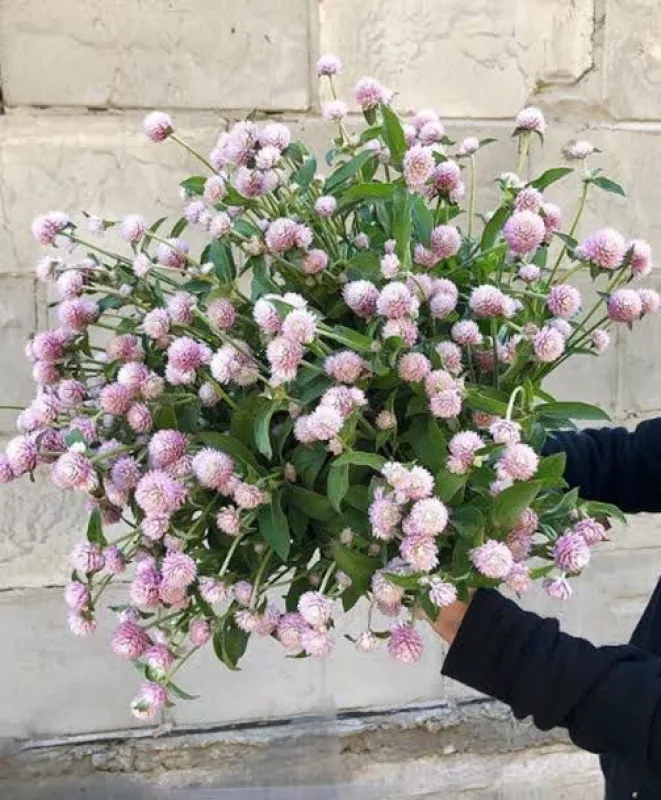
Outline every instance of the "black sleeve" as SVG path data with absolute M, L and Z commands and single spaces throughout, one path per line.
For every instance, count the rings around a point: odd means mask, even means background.
M 444 664 L 443 674 L 508 704 L 518 719 L 531 716 L 536 726 L 543 730 L 564 726 L 576 745 L 590 752 L 623 758 L 635 767 L 650 770 L 661 778 L 661 658 L 630 646 L 596 647 L 585 640 L 560 633 L 558 622 L 523 610 L 493 590 L 479 590 L 474 597 Z
M 564 432 L 555 434 L 548 440 L 544 449 L 544 455 L 563 451 L 568 456 L 565 477 L 571 488 L 578 487 L 582 498 L 588 500 L 597 500 L 614 504 L 626 513 L 649 512 L 661 512 L 661 417 L 640 424 L 632 433 L 622 428 L 590 430 L 577 433 Z

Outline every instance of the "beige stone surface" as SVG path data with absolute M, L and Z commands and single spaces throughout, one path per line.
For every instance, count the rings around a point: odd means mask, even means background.
M 37 325 L 34 283 L 31 279 L 6 276 L 0 275 L 0 377 L 0 393 L 2 405 L 19 405 L 29 400 L 34 394 L 30 365 L 24 354 L 24 346 L 30 334 L 34 332 Z M 0 430 L 13 430 L 16 412 L 0 410 Z
M 249 0 L 239 3 L 229 0 L 118 0 L 110 4 L 97 0 L 44 3 L 34 0 L 16 0 L 0 6 L 0 59 L 5 103 L 12 106 L 65 106 L 101 108 L 223 108 L 306 109 L 309 103 L 308 38 L 308 0 Z
M 448 0 L 367 0 L 358 4 L 352 0 L 323 0 L 320 4 L 320 50 L 338 53 L 343 57 L 345 68 L 341 86 L 345 91 L 363 74 L 373 75 L 398 94 L 398 107 L 408 110 L 434 106 L 446 117 L 507 117 L 515 114 L 538 84 L 557 82 L 563 84 L 577 82 L 592 64 L 593 0 L 529 0 L 525 3 L 509 0 L 494 4 L 481 0 L 459 3 Z

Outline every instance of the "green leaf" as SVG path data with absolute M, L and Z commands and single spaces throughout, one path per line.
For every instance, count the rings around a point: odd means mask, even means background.
M 266 399 L 262 400 L 257 408 L 254 425 L 254 438 L 258 451 L 268 459 L 272 458 L 273 452 L 270 437 L 272 417 L 282 407 L 278 404 Z
M 274 552 L 285 562 L 290 552 L 290 532 L 288 519 L 282 511 L 280 493 L 273 491 L 271 503 L 267 506 L 262 506 L 258 514 L 258 523 L 260 536 L 272 547 Z
M 507 402 L 488 396 L 484 391 L 480 392 L 471 389 L 467 392 L 466 401 L 466 405 L 470 408 L 474 410 L 484 411 L 491 414 L 495 414 L 503 417 L 507 411 Z
M 538 405 L 533 410 L 536 416 L 548 419 L 573 419 L 599 421 L 610 421 L 609 415 L 599 407 L 590 404 L 579 402 L 554 402 Z
M 492 513 L 494 522 L 498 527 L 505 528 L 513 526 L 525 509 L 531 505 L 541 489 L 541 484 L 536 481 L 518 483 L 495 496 Z
M 230 455 L 245 466 L 251 467 L 261 474 L 263 471 L 248 448 L 240 441 L 234 437 L 225 433 L 213 432 L 205 432 L 198 434 L 195 438 L 196 441 L 207 446 L 216 448 Z
M 123 307 L 127 301 L 125 298 L 117 295 L 106 295 L 99 300 L 97 304 L 98 309 L 102 313 L 108 310 L 118 309 Z
M 555 231 L 554 235 L 562 241 L 565 245 L 565 246 L 571 250 L 574 250 L 578 245 L 578 241 L 573 237 L 568 235 L 561 232 Z
M 393 237 L 397 243 L 397 254 L 406 264 L 410 256 L 410 248 L 412 228 L 412 224 L 411 213 L 413 201 L 413 195 L 404 187 L 399 187 L 396 191 L 393 197 Z
M 595 185 L 605 191 L 611 193 L 626 197 L 626 193 L 622 186 L 608 178 L 603 176 L 591 178 L 589 182 Z
M 84 444 L 87 450 L 87 442 L 84 436 L 81 431 L 77 430 L 71 430 L 65 437 L 65 443 L 67 448 L 71 448 L 74 444 Z
M 203 194 L 206 181 L 206 178 L 202 176 L 194 176 L 181 182 L 180 185 L 188 194 L 195 195 L 201 195 Z
M 268 268 L 263 257 L 258 258 L 252 258 L 247 261 L 246 268 L 252 270 L 251 295 L 251 300 L 254 302 L 263 295 L 269 293 L 280 293 L 279 287 L 272 279 Z
M 430 246 L 431 233 L 434 226 L 433 216 L 422 197 L 416 195 L 413 202 L 412 211 L 413 224 L 416 238 L 426 247 Z
M 323 331 L 323 335 L 349 347 L 362 352 L 372 352 L 372 348 L 373 340 L 370 338 L 352 329 L 339 325 L 335 325 L 331 331 Z
M 218 240 L 214 239 L 211 244 L 209 250 L 209 257 L 214 266 L 214 270 L 215 274 L 219 280 L 226 282 L 233 281 L 236 277 L 236 269 L 229 244 L 223 243 Z
M 536 480 L 546 481 L 563 477 L 566 467 L 567 458 L 566 454 L 561 452 L 552 455 L 542 459 L 535 475 Z
M 199 695 L 192 695 L 186 692 L 172 682 L 168 682 L 167 687 L 169 692 L 179 699 L 191 701 L 199 698 Z
M 468 475 L 457 475 L 452 473 L 445 469 L 441 469 L 436 475 L 435 484 L 436 495 L 444 502 L 449 502 L 459 491 L 466 483 L 468 479 Z
M 349 487 L 349 465 L 334 463 L 331 467 L 328 474 L 327 489 L 328 498 L 332 507 L 339 513 L 341 512 L 341 505 L 344 498 Z
M 563 167 L 549 169 L 538 178 L 528 184 L 530 186 L 541 191 L 575 171 L 571 168 Z
M 289 490 L 292 504 L 300 511 L 312 519 L 323 522 L 327 522 L 332 519 L 335 513 L 328 499 L 324 496 L 298 486 L 292 486 Z
M 333 466 L 353 465 L 370 467 L 377 471 L 381 470 L 388 461 L 380 454 L 355 451 L 348 451 L 339 456 L 333 463 Z
M 582 505 L 583 510 L 592 517 L 598 518 L 601 517 L 613 517 L 623 524 L 627 525 L 627 519 L 624 513 L 615 505 L 607 503 L 595 501 L 589 501 Z
M 389 106 L 382 104 L 381 109 L 383 120 L 383 124 L 382 131 L 384 140 L 391 153 L 393 161 L 398 162 L 403 156 L 407 148 L 405 137 L 401 122 L 395 113 Z
M 393 184 L 387 184 L 375 182 L 356 184 L 348 189 L 339 202 L 339 208 L 343 209 L 360 200 L 377 199 L 389 199 L 392 195 L 395 188 Z
M 91 513 L 89 518 L 86 537 L 88 541 L 103 547 L 108 543 L 103 532 L 102 514 L 100 509 L 97 505 Z
M 176 238 L 180 236 L 188 226 L 188 221 L 183 217 L 177 221 L 173 227 L 170 232 L 170 238 Z
M 368 587 L 372 576 L 381 564 L 380 560 L 349 549 L 335 540 L 332 545 L 332 549 L 333 557 L 339 569 L 347 574 L 352 579 L 352 588 L 357 589 L 364 589 Z
M 484 531 L 486 522 L 483 513 L 476 508 L 469 506 L 460 506 L 453 510 L 451 521 L 461 537 L 475 544 L 480 534 Z
M 318 476 L 329 455 L 326 447 L 324 443 L 316 443 L 313 445 L 298 445 L 290 456 L 291 462 L 295 468 L 299 479 L 308 489 L 313 489 Z
M 357 155 L 348 162 L 344 164 L 329 176 L 325 183 L 324 190 L 325 194 L 332 193 L 362 169 L 371 159 L 375 158 L 375 154 L 370 151 L 363 151 Z
M 485 226 L 480 243 L 481 250 L 489 250 L 495 243 L 498 235 L 510 214 L 508 207 L 500 207 L 492 216 Z
M 213 641 L 213 645 L 216 656 L 232 671 L 238 671 L 237 665 L 246 650 L 249 639 L 249 634 L 239 629 L 235 624 L 231 618 L 227 618 L 222 628 L 214 634 Z
M 530 570 L 530 576 L 532 580 L 538 580 L 545 577 L 552 572 L 555 567 L 554 563 L 538 567 L 537 567 Z
M 429 416 L 415 418 L 407 435 L 407 439 L 411 444 L 416 455 L 423 465 L 429 469 L 435 474 L 442 468 L 445 463 L 447 455 L 447 442 L 437 422 Z
M 312 156 L 311 156 L 305 160 L 299 169 L 292 173 L 290 180 L 295 183 L 298 184 L 302 192 L 306 192 L 308 189 L 317 171 L 317 160 Z

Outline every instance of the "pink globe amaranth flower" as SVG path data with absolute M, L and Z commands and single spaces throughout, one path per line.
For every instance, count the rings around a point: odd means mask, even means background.
M 455 161 L 447 160 L 435 166 L 432 172 L 432 179 L 434 186 L 439 193 L 450 196 L 457 192 L 462 183 L 461 178 L 461 168 Z
M 553 555 L 555 563 L 563 572 L 572 573 L 577 573 L 583 570 L 587 565 L 590 559 L 590 554 L 589 547 L 584 537 L 579 533 L 573 532 L 560 536 L 557 540 L 553 548 Z
M 387 254 L 380 260 L 380 271 L 382 276 L 388 280 L 395 278 L 400 272 L 400 268 L 401 266 L 399 258 L 393 254 Z
M 322 628 L 306 628 L 301 635 L 301 644 L 303 649 L 306 654 L 314 657 L 325 657 L 330 654 L 334 646 L 335 642 L 330 632 Z
M 435 319 L 443 319 L 451 314 L 455 309 L 457 305 L 457 299 L 452 295 L 440 292 L 434 294 L 430 302 L 430 312 Z
M 580 258 L 588 261 L 603 269 L 611 271 L 622 265 L 627 251 L 627 245 L 623 235 L 610 228 L 605 228 L 597 231 L 586 238 L 579 246 L 576 251 L 576 255 Z
M 142 657 L 144 661 L 149 668 L 152 675 L 158 678 L 163 678 L 175 663 L 175 656 L 165 644 L 155 644 L 150 647 L 144 652 Z
M 56 238 L 71 222 L 70 218 L 66 213 L 58 211 L 53 211 L 38 217 L 32 222 L 31 229 L 34 239 L 44 246 L 53 244 Z
M 212 325 L 222 330 L 228 330 L 233 326 L 236 320 L 236 311 L 232 303 L 227 298 L 218 298 L 210 302 L 206 310 L 206 315 Z
M 117 374 L 117 383 L 125 387 L 130 391 L 133 397 L 139 396 L 144 382 L 150 377 L 150 373 L 147 367 L 140 362 L 132 361 L 122 366 Z
M 452 584 L 436 579 L 432 579 L 432 583 L 429 590 L 429 600 L 436 606 L 440 608 L 446 607 L 452 605 L 457 599 L 457 593 L 456 589 Z
M 393 537 L 402 518 L 402 512 L 392 496 L 381 496 L 374 499 L 370 505 L 368 511 L 368 516 L 371 526 L 373 536 L 378 539 L 387 541 Z
M 147 313 L 144 318 L 143 323 L 143 330 L 148 337 L 155 340 L 160 340 L 167 336 L 170 328 L 171 321 L 168 312 L 164 309 L 157 308 Z
M 496 287 L 488 285 L 481 285 L 472 290 L 469 300 L 469 307 L 476 317 L 480 318 L 484 318 L 500 316 L 507 316 L 510 309 L 509 303 L 509 299 L 501 290 Z
M 172 342 L 167 350 L 168 364 L 174 369 L 181 372 L 193 372 L 211 360 L 211 352 L 208 347 L 188 337 L 179 337 Z
M 188 437 L 180 431 L 167 429 L 156 432 L 151 439 L 148 446 L 149 462 L 151 467 L 158 468 L 163 468 L 174 464 L 185 455 L 188 445 Z
M 371 282 L 364 280 L 349 282 L 343 287 L 343 297 L 348 307 L 361 318 L 369 318 L 375 315 L 377 311 L 377 302 L 380 296 L 379 291 Z
M 217 527 L 224 533 L 229 536 L 234 536 L 238 535 L 241 529 L 241 521 L 238 509 L 233 506 L 226 506 L 221 509 L 217 515 L 216 520 Z
M 292 341 L 302 344 L 309 344 L 313 342 L 315 337 L 317 325 L 317 318 L 313 313 L 304 309 L 294 309 L 287 314 L 282 323 L 281 331 L 283 336 Z
M 232 225 L 231 219 L 226 212 L 220 212 L 213 216 L 209 224 L 209 232 L 213 238 L 220 239 L 227 235 L 231 231 Z
M 438 120 L 430 120 L 421 127 L 418 133 L 419 141 L 424 145 L 430 146 L 441 142 L 445 134 L 445 130 L 443 124 Z
M 148 635 L 144 629 L 135 623 L 128 621 L 120 622 L 113 634 L 110 646 L 114 654 L 119 656 L 128 660 L 135 660 L 141 657 L 146 650 L 150 647 L 152 643 Z
M 431 373 L 431 363 L 428 358 L 421 353 L 407 353 L 399 359 L 398 368 L 398 374 L 401 379 L 408 382 L 417 382 L 426 378 Z
M 264 126 L 258 136 L 261 147 L 274 147 L 283 152 L 290 145 L 292 136 L 289 128 L 285 125 L 281 123 L 271 123 Z
M 345 420 L 343 415 L 334 407 L 330 405 L 319 405 L 312 414 L 307 417 L 307 433 L 311 437 L 310 441 L 329 441 L 335 438 L 341 430 Z
M 658 292 L 652 289 L 646 288 L 637 290 L 642 304 L 642 314 L 657 314 L 661 306 L 661 298 Z
M 402 623 L 398 623 L 391 629 L 387 647 L 389 653 L 394 659 L 403 663 L 410 664 L 415 663 L 420 660 L 424 649 L 424 644 L 421 636 L 410 624 Z
M 211 637 L 211 629 L 207 620 L 201 619 L 196 619 L 191 622 L 189 626 L 188 635 L 191 642 L 195 647 L 200 647 L 207 643 Z
M 38 459 L 38 449 L 34 440 L 27 436 L 17 436 L 10 440 L 5 449 L 5 456 L 11 469 L 15 475 L 20 475 L 27 472 L 31 472 L 36 468 Z
M 95 619 L 88 612 L 82 613 L 74 611 L 70 611 L 67 617 L 68 626 L 72 634 L 76 636 L 83 637 L 88 636 L 96 630 L 97 624 Z
M 561 318 L 568 319 L 575 315 L 580 310 L 582 302 L 579 290 L 574 286 L 567 284 L 558 284 L 551 287 L 547 303 L 549 310 L 556 316 Z
M 380 82 L 373 78 L 367 76 L 360 79 L 356 85 L 354 91 L 356 102 L 361 106 L 363 110 L 370 110 L 381 104 L 388 104 L 392 96 L 391 92 L 383 86 Z
M 461 372 L 463 367 L 462 362 L 462 355 L 461 350 L 456 343 L 449 341 L 445 341 L 437 344 L 435 348 L 445 370 L 455 375 Z
M 253 587 L 251 583 L 247 581 L 240 581 L 234 585 L 233 589 L 235 598 L 240 605 L 246 606 L 250 603 L 253 591 Z
M 99 406 L 104 413 L 114 416 L 122 416 L 127 412 L 132 403 L 132 394 L 126 387 L 118 383 L 113 383 L 102 388 L 98 400 Z
M 560 230 L 562 226 L 562 211 L 558 206 L 552 203 L 543 203 L 541 207 L 542 216 L 547 233 L 545 239 L 546 241 L 550 241 L 553 233 Z
M 311 246 L 313 239 L 313 232 L 307 225 L 298 224 L 296 229 L 295 238 L 296 246 L 301 249 L 306 250 Z
M 422 500 L 429 497 L 433 494 L 434 486 L 434 476 L 426 469 L 420 466 L 414 466 L 409 471 L 408 477 L 404 491 L 407 500 Z
M 331 217 L 337 209 L 337 202 L 336 198 L 330 195 L 323 195 L 316 200 L 314 207 L 315 211 L 320 217 L 325 218 Z
M 536 251 L 546 236 L 546 229 L 543 219 L 537 214 L 530 211 L 516 211 L 507 221 L 503 229 L 503 235 L 511 253 L 517 256 L 523 256 Z
M 356 648 L 363 653 L 372 653 L 379 649 L 380 645 L 380 641 L 376 635 L 367 629 L 358 634 L 354 641 Z
M 204 200 L 211 205 L 214 205 L 223 199 L 223 198 L 227 192 L 226 181 L 221 175 L 213 175 L 206 179 L 204 186 L 203 195 Z
M 183 485 L 163 471 L 153 470 L 142 477 L 136 487 L 135 496 L 136 502 L 148 517 L 168 517 L 183 505 L 187 496 L 187 490 Z
M 386 285 L 381 291 L 376 302 L 376 310 L 379 315 L 392 319 L 397 319 L 408 316 L 417 311 L 419 303 L 409 290 L 405 284 L 398 282 L 393 282 Z
M 543 587 L 549 596 L 555 599 L 565 601 L 571 598 L 573 591 L 566 578 L 564 576 L 554 579 L 547 578 L 543 582 Z
M 315 591 L 306 591 L 300 598 L 297 605 L 298 611 L 304 621 L 309 625 L 316 628 L 326 625 L 332 617 L 333 601 L 319 592 Z
M 650 246 L 645 240 L 634 240 L 629 243 L 628 248 L 630 252 L 630 262 L 632 273 L 638 276 L 645 277 L 652 271 L 652 251 Z
M 363 391 L 354 387 L 342 386 L 334 386 L 327 390 L 321 398 L 319 402 L 319 408 L 326 407 L 338 412 L 343 421 L 345 417 L 349 416 L 354 410 L 368 404 Z M 309 418 L 316 430 L 319 424 L 328 426 L 328 433 L 339 432 L 336 428 L 340 425 L 340 421 L 335 415 L 325 416 L 320 419 L 314 417 L 314 412 Z
M 417 324 L 411 319 L 407 317 L 402 317 L 395 319 L 388 319 L 382 329 L 381 334 L 383 341 L 392 338 L 401 338 L 408 347 L 413 347 L 419 339 L 419 332 Z
M 173 131 L 173 126 L 171 117 L 167 114 L 159 111 L 154 111 L 147 115 L 143 121 L 143 129 L 148 138 L 154 142 L 159 142 L 163 141 L 171 135 Z
M 316 66 L 318 76 L 332 76 L 341 74 L 342 68 L 342 64 L 340 60 L 337 56 L 331 54 L 321 55 L 317 61 Z
M 31 346 L 31 353 L 34 360 L 46 362 L 56 362 L 63 358 L 65 350 L 65 343 L 64 338 L 59 330 L 48 330 L 37 334 L 32 341 Z
M 147 255 L 143 253 L 139 253 L 134 259 L 132 263 L 132 267 L 135 274 L 138 278 L 145 278 L 148 274 L 153 266 L 151 261 Z
M 568 145 L 564 151 L 565 156 L 570 160 L 583 160 L 596 151 L 596 149 L 589 141 L 583 140 L 578 140 Z
M 335 122 L 339 122 L 346 118 L 349 110 L 347 104 L 341 100 L 333 100 L 324 104 L 322 108 L 322 114 L 325 120 Z
M 255 633 L 259 636 L 264 637 L 270 636 L 276 629 L 281 616 L 280 612 L 274 605 L 268 605 L 264 612 L 258 618 L 258 623 L 255 629 Z
M 537 190 L 532 187 L 526 187 L 519 192 L 515 198 L 514 205 L 516 211 L 530 211 L 536 213 L 542 208 L 542 194 Z
M 240 481 L 233 487 L 233 499 L 239 508 L 245 510 L 251 510 L 270 501 L 269 495 L 256 486 Z
M 290 376 L 290 380 L 295 377 L 299 366 L 304 354 L 303 348 L 300 343 L 285 336 L 281 335 L 272 340 L 267 347 L 267 358 L 273 371 L 282 373 Z
M 555 361 L 565 352 L 565 340 L 562 334 L 554 328 L 548 326 L 541 329 L 533 338 L 533 347 L 536 358 L 541 362 L 548 363 Z
M 451 439 L 448 446 L 451 455 L 461 463 L 466 470 L 473 466 L 476 452 L 484 447 L 484 441 L 478 434 L 472 431 L 466 431 L 455 434 Z
M 412 294 L 416 296 L 419 301 L 429 301 L 436 292 L 435 279 L 428 275 L 420 274 L 408 278 L 406 282 L 406 286 Z
M 483 343 L 483 337 L 476 322 L 472 320 L 464 320 L 453 324 L 451 331 L 452 337 L 457 344 L 464 346 L 477 346 Z
M 496 419 L 489 427 L 489 432 L 496 444 L 503 444 L 510 445 L 519 443 L 521 436 L 521 428 L 518 423 L 504 419 Z
M 504 543 L 493 540 L 488 540 L 482 545 L 473 549 L 470 553 L 470 557 L 472 562 L 478 571 L 483 575 L 492 579 L 504 579 L 510 572 L 515 564 L 512 555 L 509 549 Z
M 435 568 L 438 564 L 438 548 L 434 541 L 426 536 L 412 535 L 407 535 L 400 544 L 399 552 L 403 559 L 417 572 L 429 572 Z
M 192 462 L 192 469 L 199 483 L 206 488 L 221 490 L 225 490 L 235 471 L 235 465 L 233 459 L 224 452 L 210 448 L 205 448 L 195 455 Z
M 298 230 L 298 223 L 289 218 L 276 218 L 270 225 L 266 233 L 265 238 L 266 244 L 270 252 L 277 254 L 282 254 L 296 247 L 296 237 Z
M 279 333 L 281 326 L 281 321 L 277 310 L 274 304 L 264 298 L 258 299 L 253 308 L 253 318 L 264 333 L 270 334 Z
M 251 633 L 255 632 L 259 624 L 259 616 L 254 612 L 246 609 L 238 611 L 234 614 L 234 621 L 238 628 L 246 633 Z
M 133 403 L 127 411 L 126 419 L 129 426 L 135 433 L 141 434 L 145 434 L 152 430 L 153 426 L 153 418 L 148 406 L 143 403 Z
M 123 218 L 119 227 L 121 237 L 126 241 L 130 243 L 136 243 L 140 241 L 146 233 L 148 226 L 146 220 L 141 216 L 137 214 L 131 214 Z
M 230 587 L 222 581 L 214 578 L 204 577 L 198 578 L 198 588 L 200 595 L 204 601 L 212 605 L 227 602 L 230 598 L 232 593 Z
M 408 187 L 412 189 L 420 188 L 429 178 L 434 166 L 434 160 L 432 150 L 419 144 L 416 144 L 406 152 L 403 161 L 403 173 Z
M 415 533 L 420 536 L 432 538 L 444 532 L 448 523 L 448 512 L 446 507 L 441 501 L 434 497 L 427 497 L 414 503 L 408 516 L 405 521 L 407 532 Z
M 190 246 L 185 240 L 178 238 L 171 238 L 167 240 L 159 243 L 156 249 L 156 257 L 159 263 L 165 266 L 176 269 L 181 269 L 186 265 Z
M 524 564 L 516 563 L 508 574 L 505 579 L 505 586 L 511 591 L 521 596 L 531 588 L 532 582 L 530 571 Z
M 52 280 L 56 273 L 56 268 L 61 264 L 60 260 L 49 255 L 46 255 L 38 261 L 35 268 L 35 272 L 37 279 L 41 282 L 47 283 Z
M 99 317 L 99 310 L 96 302 L 83 298 L 71 298 L 63 301 L 58 308 L 57 312 L 60 323 L 68 330 L 75 332 L 82 332 L 86 327 L 94 322 Z
M 105 569 L 108 574 L 113 575 L 117 575 L 123 573 L 127 567 L 126 560 L 120 549 L 115 546 L 106 546 L 103 551 L 103 556 L 105 563 Z
M 197 575 L 197 567 L 194 560 L 188 555 L 182 552 L 171 552 L 164 556 L 161 568 L 163 581 L 173 587 L 186 588 L 194 582 Z
M 541 276 L 541 269 L 537 266 L 533 264 L 523 264 L 520 268 L 517 274 L 520 279 L 529 284 L 537 282 Z
M 515 529 L 509 532 L 506 538 L 505 542 L 512 554 L 514 561 L 518 563 L 526 560 L 531 554 L 533 543 L 532 535 L 523 532 Z
M 89 606 L 91 596 L 88 587 L 77 581 L 72 581 L 65 586 L 64 595 L 65 603 L 70 610 L 77 612 L 81 612 Z
M 403 588 L 389 581 L 383 570 L 379 570 L 372 575 L 371 586 L 372 594 L 377 601 L 388 605 L 392 605 L 400 603 L 405 593 Z
M 369 366 L 362 357 L 352 351 L 344 350 L 327 357 L 324 363 L 325 373 L 338 382 L 351 385 L 357 382 L 363 373 L 365 373 L 369 370 Z
M 548 326 L 560 332 L 565 340 L 569 339 L 573 332 L 572 325 L 568 321 L 564 319 L 560 319 L 556 318 L 549 321 Z
M 546 130 L 546 123 L 542 112 L 538 107 L 530 106 L 523 109 L 517 114 L 515 122 L 516 129 L 537 132 L 543 134 Z
M 93 490 L 99 483 L 91 460 L 79 452 L 70 450 L 58 458 L 52 469 L 51 476 L 54 485 L 58 488 L 64 490 L 78 489 L 82 490 L 89 489 Z
M 389 461 L 381 468 L 381 473 L 384 477 L 390 486 L 403 495 L 407 490 L 410 484 L 410 472 L 401 462 Z M 397 497 L 398 502 L 401 502 Z
M 636 290 L 624 288 L 621 288 L 612 293 L 607 304 L 608 315 L 611 320 L 615 322 L 630 323 L 639 319 L 643 312 L 643 304 L 639 294 Z
M 605 527 L 595 519 L 589 518 L 577 523 L 572 530 L 573 534 L 581 536 L 588 546 L 593 546 L 602 541 L 606 540 L 607 536 Z
M 131 703 L 131 709 L 134 716 L 141 721 L 149 721 L 154 720 L 160 711 L 167 705 L 168 699 L 167 691 L 165 687 L 158 683 L 150 681 L 143 683 L 138 694 Z
M 433 228 L 431 235 L 431 249 L 438 260 L 447 259 L 457 254 L 461 246 L 461 235 L 456 227 L 449 225 L 443 225 Z
M 420 131 L 423 127 L 429 123 L 439 122 L 439 114 L 433 109 L 420 109 L 415 115 L 412 121 L 412 126 L 416 133 Z
M 414 263 L 427 269 L 431 269 L 437 264 L 439 260 L 435 253 L 431 250 L 426 248 L 421 244 L 416 244 L 414 250 L 414 258 L 413 256 Z
M 83 275 L 78 271 L 70 270 L 60 275 L 56 283 L 56 288 L 61 299 L 73 298 L 79 295 L 82 291 L 85 285 L 85 280 Z
M 198 391 L 198 396 L 201 401 L 203 406 L 210 408 L 214 407 L 220 404 L 222 398 L 217 392 L 215 386 L 210 382 L 205 382 L 200 387 Z
M 477 137 L 466 137 L 460 142 L 458 150 L 458 154 L 464 156 L 468 156 L 472 155 L 478 151 L 480 146 Z
M 80 432 L 85 440 L 88 444 L 95 443 L 98 439 L 98 432 L 96 422 L 92 419 L 88 417 L 76 417 L 71 422 L 69 428 L 71 432 L 76 431 Z
M 537 454 L 529 445 L 518 443 L 507 446 L 501 458 L 497 464 L 497 470 L 500 477 L 508 477 L 514 480 L 526 481 L 533 477 L 536 472 L 539 465 L 539 458 Z
M 4 454 L 0 454 L 0 484 L 7 484 L 13 481 L 16 477 L 11 467 L 7 458 Z
M 157 607 L 160 601 L 160 595 L 161 579 L 159 573 L 152 567 L 143 569 L 139 572 L 131 583 L 129 588 L 129 592 L 132 602 L 137 606 L 145 608 L 153 608 Z
M 462 405 L 462 398 L 460 392 L 455 389 L 448 389 L 431 396 L 429 406 L 431 411 L 434 416 L 440 419 L 454 419 L 461 413 Z
M 610 336 L 606 330 L 598 329 L 593 333 L 591 342 L 593 347 L 598 354 L 602 354 L 608 347 L 610 343 Z

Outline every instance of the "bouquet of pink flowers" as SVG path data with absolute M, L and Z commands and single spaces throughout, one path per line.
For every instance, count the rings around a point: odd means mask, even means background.
M 323 176 L 315 158 L 281 123 L 238 122 L 222 134 L 207 158 L 182 141 L 170 116 L 156 111 L 144 120 L 145 133 L 153 142 L 174 141 L 188 150 L 206 173 L 183 180 L 184 215 L 170 228 L 134 213 L 116 220 L 88 216 L 80 225 L 63 212 L 49 213 L 33 221 L 34 238 L 50 250 L 37 265 L 38 279 L 52 283 L 59 296 L 57 327 L 37 334 L 26 347 L 38 389 L 34 401 L 18 416 L 18 433 L 0 458 L 0 481 L 9 482 L 46 464 L 58 489 L 87 493 L 90 515 L 86 538 L 71 551 L 72 577 L 65 591 L 71 629 L 77 636 L 92 633 L 102 593 L 115 578 L 126 582 L 127 604 L 113 609 L 120 616 L 110 644 L 115 655 L 137 662 L 145 681 L 132 706 L 137 717 L 148 719 L 182 693 L 173 679 L 182 664 L 209 641 L 225 666 L 235 670 L 251 636 L 270 637 L 290 656 L 326 656 L 334 648 L 334 620 L 363 599 L 368 622 L 353 643 L 366 653 L 385 643 L 392 656 L 405 663 L 419 660 L 424 646 L 415 621 L 421 611 L 430 617 L 475 587 L 505 586 L 521 594 L 538 578 L 554 598 L 570 597 L 569 579 L 582 572 L 616 507 L 584 502 L 563 483 L 564 455 L 540 456 L 547 433 L 576 419 L 605 419 L 600 409 L 581 403 L 557 402 L 542 388 L 545 377 L 571 357 L 600 355 L 607 347 L 612 323 L 630 325 L 660 307 L 659 295 L 631 283 L 651 270 L 650 247 L 605 228 L 579 242 L 574 238 L 588 191 L 624 192 L 585 161 L 595 150 L 588 142 L 576 142 L 569 153 L 580 165 L 581 200 L 564 234 L 560 209 L 542 196 L 547 187 L 574 171 L 561 166 L 527 182 L 511 171 L 499 176 L 500 206 L 485 219 L 476 214 L 476 164 L 490 140 L 451 142 L 435 112 L 422 111 L 405 124 L 391 107 L 391 93 L 374 79 L 362 78 L 354 91 L 368 126 L 358 134 L 347 127 L 347 104 L 336 98 L 333 83 L 340 61 L 329 55 L 318 62 L 318 72 L 333 94 L 323 113 L 337 131 Z M 546 125 L 540 110 L 526 107 L 517 117 L 514 132 L 520 164 Z M 570 277 L 586 273 L 600 285 L 593 308 L 586 308 Z

